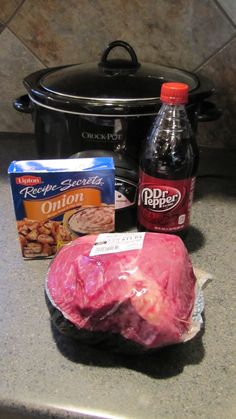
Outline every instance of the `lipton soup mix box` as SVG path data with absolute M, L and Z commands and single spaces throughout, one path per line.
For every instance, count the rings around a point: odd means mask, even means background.
M 10 164 L 8 171 L 10 178 L 18 232 L 23 258 L 52 257 L 60 247 L 81 235 L 102 233 L 114 231 L 115 208 L 114 203 L 115 192 L 114 187 L 114 166 L 113 159 L 109 157 L 96 157 L 98 158 L 21 161 L 15 161 Z

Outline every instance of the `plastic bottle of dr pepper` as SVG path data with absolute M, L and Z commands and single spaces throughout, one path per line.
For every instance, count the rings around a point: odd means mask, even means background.
M 199 153 L 197 145 L 187 114 L 185 106 L 188 101 L 188 84 L 170 82 L 172 83 L 163 83 L 160 97 L 162 104 L 148 137 L 140 160 L 139 185 L 138 208 L 138 227 L 139 231 L 146 231 L 164 233 L 173 233 L 184 237 L 190 222 L 190 213 L 199 158 Z

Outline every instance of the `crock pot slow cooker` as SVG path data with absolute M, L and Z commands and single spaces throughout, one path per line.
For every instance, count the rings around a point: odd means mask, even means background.
M 136 213 L 137 195 L 138 173 L 138 167 L 134 160 L 131 159 L 124 156 L 120 153 L 104 150 L 89 150 L 80 152 L 79 152 L 69 157 L 71 158 L 112 157 L 115 165 L 115 231 L 117 232 L 126 231 L 136 225 Z
M 13 105 L 20 112 L 32 113 L 35 129 L 35 135 L 39 156 L 43 158 L 52 158 L 67 157 L 76 152 L 91 149 L 102 149 L 122 153 L 137 160 L 142 142 L 146 137 L 148 131 L 160 107 L 160 100 L 159 96 L 162 83 L 170 81 L 183 82 L 188 84 L 190 89 L 189 102 L 187 106 L 188 116 L 195 132 L 199 121 L 205 121 L 217 119 L 220 113 L 213 104 L 204 100 L 213 94 L 214 87 L 211 81 L 199 75 L 180 69 L 145 63 L 140 63 L 133 48 L 127 43 L 123 41 L 114 41 L 108 45 L 103 54 L 99 63 L 70 65 L 38 71 L 27 76 L 24 81 L 28 94 L 16 99 Z M 129 59 L 115 59 L 109 58 L 110 51 L 118 47 L 125 49 L 129 55 Z

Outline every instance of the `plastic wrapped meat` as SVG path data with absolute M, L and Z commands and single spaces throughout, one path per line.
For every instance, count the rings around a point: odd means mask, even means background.
M 62 248 L 52 262 L 49 269 L 46 282 L 46 293 L 54 323 L 62 332 L 83 340 L 88 338 L 89 342 L 109 339 L 119 336 L 123 342 L 132 342 L 145 350 L 182 342 L 190 327 L 195 295 L 195 288 L 196 280 L 187 251 L 182 241 L 178 236 L 153 233 L 127 233 L 123 234 L 105 234 L 85 236 L 74 241 Z

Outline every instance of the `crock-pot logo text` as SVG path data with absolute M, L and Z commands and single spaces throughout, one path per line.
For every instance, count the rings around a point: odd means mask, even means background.
M 122 134 L 108 133 L 93 133 L 84 131 L 83 133 L 82 131 L 82 138 L 89 140 L 104 141 L 118 141 L 122 140 Z
M 142 205 L 147 208 L 153 211 L 160 212 L 168 211 L 175 207 L 179 203 L 181 198 L 181 194 L 178 189 L 167 186 L 151 187 L 152 186 L 143 188 L 141 193 L 141 197 Z

